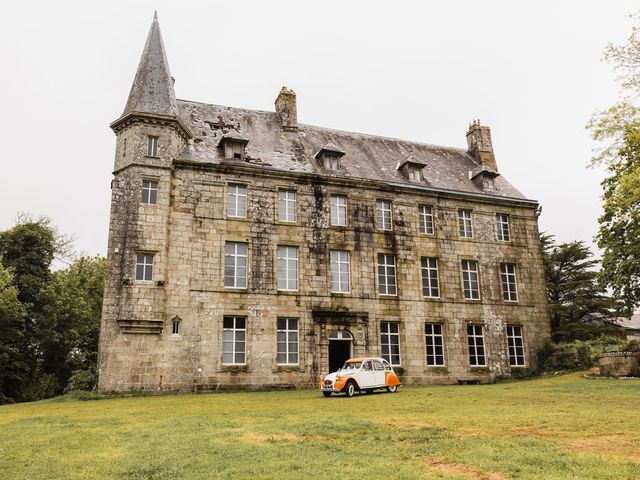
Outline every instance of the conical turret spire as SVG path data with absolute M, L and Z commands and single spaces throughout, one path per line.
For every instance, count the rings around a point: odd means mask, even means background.
M 165 52 L 156 11 L 154 16 L 133 84 L 122 117 L 133 112 L 177 116 L 178 114 L 173 82 Z

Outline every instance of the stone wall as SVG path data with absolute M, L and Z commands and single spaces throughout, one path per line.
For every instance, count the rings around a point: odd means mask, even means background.
M 175 161 L 172 170 L 135 165 L 115 175 L 109 248 L 109 266 L 102 326 L 100 361 L 100 389 L 104 391 L 141 390 L 181 390 L 275 386 L 309 386 L 328 371 L 328 333 L 345 328 L 353 335 L 353 355 L 380 355 L 380 321 L 400 321 L 401 378 L 404 383 L 454 383 L 460 381 L 491 381 L 498 378 L 526 374 L 536 369 L 536 352 L 550 332 L 535 208 L 523 202 L 429 192 L 349 180 L 321 180 L 317 176 L 262 172 L 245 166 L 198 165 Z M 247 316 L 246 366 L 222 366 L 222 317 L 227 314 Z M 224 241 L 246 242 L 249 247 L 248 289 L 237 292 L 223 288 Z M 280 317 L 299 318 L 299 366 L 279 366 L 276 361 L 276 320 Z M 276 288 L 275 254 L 278 244 L 299 247 L 299 292 L 278 292 Z M 329 251 L 333 249 L 350 251 L 351 293 L 330 294 Z M 425 321 L 443 323 L 445 339 L 445 367 L 427 367 L 425 357 Z M 378 252 L 396 255 L 398 295 L 391 298 L 378 295 L 376 265 Z M 422 298 L 420 259 L 423 255 L 439 258 L 440 299 Z M 228 182 L 248 185 L 248 219 L 226 219 L 226 194 Z M 487 367 L 469 367 L 466 325 L 483 324 L 487 355 Z M 156 251 L 153 283 L 126 283 L 137 249 Z M 463 300 L 460 263 L 464 259 L 479 260 L 481 301 Z M 523 326 L 527 365 L 513 369 L 508 363 L 506 324 Z M 503 261 L 517 264 L 518 302 L 503 302 L 498 265 Z M 293 225 L 277 221 L 278 189 L 294 189 L 297 193 L 297 221 Z M 348 227 L 330 227 L 329 196 L 333 193 L 348 196 Z M 139 181 L 151 173 L 160 177 L 158 205 L 139 205 Z M 126 333 L 118 321 L 128 317 L 159 321 L 165 327 L 157 334 Z M 393 201 L 393 231 L 376 231 L 373 221 L 377 198 Z M 418 206 L 422 204 L 434 206 L 435 235 L 424 235 L 418 232 Z M 474 238 L 458 238 L 457 209 L 473 209 Z M 497 241 L 495 213 L 509 213 L 511 222 L 511 242 Z M 181 335 L 171 334 L 171 319 L 181 318 Z
M 640 352 L 615 352 L 603 354 L 599 357 L 599 367 L 601 376 L 610 377 L 619 377 L 640 376 Z

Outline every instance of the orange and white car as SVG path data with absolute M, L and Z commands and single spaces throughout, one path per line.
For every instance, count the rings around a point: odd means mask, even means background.
M 347 397 L 351 397 L 357 391 L 372 392 L 373 390 L 386 388 L 388 392 L 395 393 L 398 387 L 401 383 L 390 365 L 385 359 L 377 357 L 363 357 L 350 359 L 346 361 L 343 367 L 336 372 L 331 373 L 320 380 L 319 387 L 322 391 L 324 396 L 328 397 L 333 393 L 345 393 Z

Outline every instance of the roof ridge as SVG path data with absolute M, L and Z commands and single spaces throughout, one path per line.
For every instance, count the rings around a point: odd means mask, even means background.
M 315 129 L 319 129 L 339 133 L 355 135 L 359 135 L 367 137 L 400 142 L 404 142 L 423 146 L 455 151 L 467 153 L 467 149 L 460 147 L 454 147 L 408 139 L 404 138 L 392 137 L 348 130 L 344 130 L 303 123 L 298 123 L 299 126 L 308 127 Z M 188 100 L 178 98 L 177 102 L 192 103 L 208 106 L 219 107 L 229 109 L 241 110 L 249 112 L 262 113 L 277 115 L 276 111 L 270 111 L 239 107 Z M 470 155 L 469 158 L 473 159 Z

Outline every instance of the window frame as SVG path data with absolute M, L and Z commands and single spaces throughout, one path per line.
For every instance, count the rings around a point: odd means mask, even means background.
M 276 320 L 276 364 L 280 366 L 291 366 L 300 364 L 300 355 L 299 348 L 300 344 L 299 325 L 300 323 L 298 318 L 292 317 L 278 317 Z M 290 334 L 293 334 L 294 332 L 296 337 L 295 344 L 295 352 L 289 350 L 289 346 L 291 345 Z M 284 332 L 285 338 L 284 342 L 279 341 L 279 334 Z M 279 357 L 282 353 L 285 357 L 286 362 L 280 362 Z M 284 352 L 280 352 L 280 346 L 283 343 L 285 347 Z M 290 328 L 290 322 L 295 322 L 295 329 Z M 295 355 L 296 360 L 295 362 L 291 362 L 291 355 Z M 285 322 L 284 328 L 280 328 L 280 324 L 281 320 Z
M 136 283 L 141 283 L 148 284 L 153 283 L 155 256 L 155 254 L 150 252 L 136 252 L 136 260 L 135 265 L 134 276 Z M 142 278 L 138 278 L 139 266 L 142 266 Z M 151 278 L 147 278 L 147 273 L 148 275 Z M 150 258 L 150 262 L 146 261 Z M 142 256 L 142 262 L 140 261 Z
M 432 205 L 421 204 L 418 208 L 419 228 L 419 233 L 423 235 L 431 235 L 431 236 L 435 234 L 435 222 L 434 209 Z M 430 213 L 425 213 L 428 208 Z M 431 220 L 427 221 L 429 217 Z M 430 222 L 430 229 L 428 227 Z
M 446 360 L 444 336 L 444 327 L 443 323 L 433 322 L 425 322 L 425 362 L 428 367 L 446 367 Z M 436 350 L 439 346 L 441 350 L 441 354 L 436 354 Z M 440 338 L 440 345 L 436 345 L 436 339 Z M 435 327 L 439 327 L 439 333 L 435 332 Z M 433 363 L 430 363 L 430 357 L 433 357 Z M 441 357 L 441 363 L 438 363 L 438 357 Z M 429 353 L 430 346 L 432 349 L 432 354 Z M 431 327 L 431 331 L 429 331 L 429 327 Z M 429 342 L 430 337 L 432 341 Z
M 229 183 L 227 186 L 227 199 L 226 218 L 235 219 L 247 218 L 248 204 L 248 188 L 246 184 L 236 183 Z M 242 215 L 238 214 L 240 205 L 239 198 L 244 198 L 244 208 Z M 244 193 L 240 193 L 240 189 L 244 190 Z M 233 204 L 233 213 L 231 208 Z M 233 203 L 231 201 L 233 198 Z
M 347 196 L 343 195 L 336 194 L 332 194 L 330 197 L 330 220 L 331 226 L 344 227 L 348 226 L 348 200 Z M 343 208 L 344 212 L 344 223 L 340 223 L 340 212 Z M 339 202 L 339 200 L 344 200 L 344 204 L 342 206 Z M 336 216 L 334 216 L 334 211 L 335 209 Z M 334 199 L 336 200 L 334 205 Z
M 524 344 L 524 329 L 522 325 L 518 325 L 508 324 L 506 328 L 507 344 L 507 352 L 509 359 L 509 364 L 511 368 L 526 367 L 526 354 Z M 518 347 L 522 351 L 518 355 Z M 518 329 L 519 334 L 516 334 L 515 329 Z M 521 345 L 516 345 L 519 339 Z M 513 361 L 515 358 L 515 364 Z
M 441 297 L 440 293 L 439 274 L 439 262 L 437 257 L 422 256 L 420 259 L 420 263 L 422 294 L 423 298 L 437 299 Z M 431 275 L 435 270 L 435 278 L 437 295 L 431 295 L 433 289 L 432 282 L 433 279 Z M 432 259 L 435 263 L 435 267 L 431 265 L 425 266 L 425 259 L 429 264 Z M 425 270 L 427 273 L 428 286 L 425 285 Z M 425 288 L 429 290 L 429 295 L 425 295 Z
M 401 366 L 402 362 L 400 334 L 400 322 L 395 320 L 385 320 L 380 322 L 380 357 L 384 359 L 392 366 Z M 388 353 L 384 354 L 385 338 L 387 341 Z M 397 346 L 397 353 L 392 353 L 391 346 Z M 395 325 L 397 328 L 396 332 L 391 332 L 391 325 Z M 391 360 L 393 357 L 397 357 L 397 363 Z M 397 343 L 392 343 L 392 338 L 395 338 Z M 382 327 L 386 325 L 386 330 Z
M 351 277 L 350 272 L 350 252 L 345 250 L 330 250 L 329 257 L 330 293 L 335 294 L 351 294 L 350 281 Z M 338 287 L 342 287 L 342 274 L 344 273 L 341 266 L 346 265 L 347 285 L 347 289 L 334 289 L 334 265 L 337 265 L 337 271 L 335 272 L 338 280 Z M 340 257 L 340 254 L 346 254 L 346 261 L 340 258 L 334 259 L 334 253 Z
M 398 296 L 397 275 L 398 277 L 396 255 L 387 253 L 377 253 L 376 274 L 377 272 L 378 294 L 381 296 Z M 393 284 L 388 283 L 388 279 L 393 276 Z M 393 259 L 393 264 L 387 263 L 388 258 Z M 389 269 L 393 268 L 393 274 L 389 276 Z M 393 287 L 393 293 L 389 293 L 391 284 Z M 381 281 L 381 276 L 384 276 L 385 280 L 384 284 Z M 384 268 L 384 274 L 381 274 L 381 268 Z M 384 263 L 381 263 L 381 258 L 384 258 Z M 383 284 L 385 292 L 382 292 Z
M 463 297 L 465 301 L 480 301 L 482 297 L 481 295 L 480 272 L 479 261 L 472 259 L 462 259 L 460 263 L 462 284 L 462 291 Z M 469 279 L 465 279 L 465 275 L 468 271 L 468 274 L 475 273 L 476 277 L 475 281 L 477 288 L 475 291 L 477 292 L 477 296 L 473 296 L 472 282 L 470 274 Z M 473 270 L 465 269 L 465 262 L 468 266 L 474 264 L 476 268 L 475 267 L 475 272 Z M 465 282 L 469 282 L 469 287 L 468 291 L 470 292 L 471 296 L 467 296 L 465 286 Z
M 515 263 L 505 262 L 499 263 L 499 271 L 502 299 L 504 302 L 513 303 L 517 303 L 519 300 L 519 296 L 517 282 L 517 269 Z M 512 271 L 508 272 L 510 266 Z
M 468 359 L 470 367 L 486 367 L 487 365 L 486 361 L 487 357 L 486 346 L 484 339 L 484 329 L 482 324 L 467 324 L 467 335 L 468 355 Z M 480 356 L 482 359 L 482 363 L 479 363 Z M 479 328 L 480 335 L 477 333 Z M 480 349 L 482 353 L 478 353 Z M 475 363 L 471 360 L 475 360 Z
M 458 222 L 459 230 L 458 228 L 459 238 L 474 238 L 473 225 L 473 210 L 460 208 L 458 211 Z
M 159 188 L 159 183 L 157 179 L 142 178 L 141 199 L 141 203 L 147 205 L 156 205 Z M 155 185 L 155 188 L 152 186 Z
M 506 213 L 496 213 L 496 226 L 497 230 L 496 232 L 497 236 L 497 240 L 503 242 L 510 242 L 511 240 L 510 219 L 510 215 Z
M 288 223 L 297 223 L 297 193 L 295 190 L 287 189 L 280 189 L 278 192 L 278 221 Z M 283 205 L 284 207 L 284 219 L 283 216 Z M 291 194 L 294 198 L 289 198 Z
M 247 364 L 247 317 L 240 315 L 223 315 L 223 330 L 222 341 L 223 345 L 221 350 L 222 354 L 222 366 L 243 366 Z M 232 338 L 231 342 L 232 348 L 231 352 L 225 350 L 225 344 L 230 342 L 225 339 L 225 332 L 230 332 L 232 332 Z M 233 319 L 233 327 L 225 327 L 225 321 L 228 319 Z M 231 354 L 234 362 L 225 362 L 225 354 Z M 241 353 L 243 357 L 244 362 L 237 362 L 236 360 L 238 353 Z M 237 325 L 239 319 L 243 319 L 244 323 L 243 328 L 239 328 Z M 244 340 L 238 340 L 237 337 L 239 332 L 244 333 Z M 239 343 L 242 343 L 242 351 L 240 352 L 237 347 Z
M 148 135 L 147 138 L 148 138 L 147 151 L 147 157 L 156 158 L 158 158 L 158 154 L 159 138 L 158 136 Z
M 392 231 L 393 227 L 393 205 L 392 201 L 383 199 L 377 199 L 376 202 L 375 225 L 377 230 L 386 231 Z M 388 225 L 385 215 L 388 212 Z M 388 208 L 384 207 L 388 204 Z
M 299 247 L 290 245 L 277 245 L 276 250 L 276 287 L 278 292 L 295 292 L 299 291 Z M 289 276 L 291 268 L 290 267 L 290 262 L 295 262 L 295 277 L 291 278 Z M 281 288 L 280 284 L 282 271 L 284 274 L 284 278 L 285 288 Z M 290 288 L 290 282 L 291 280 L 295 281 L 295 288 Z M 295 258 L 289 256 L 290 251 L 295 251 Z M 285 264 L 283 269 L 281 269 L 280 260 L 283 260 Z M 285 256 L 281 256 L 281 249 L 284 249 Z
M 249 264 L 248 260 L 249 254 L 248 243 L 244 242 L 230 241 L 225 241 L 224 248 L 223 277 L 223 285 L 225 289 L 246 290 L 248 285 L 249 269 Z M 227 267 L 232 265 L 227 265 L 227 258 L 233 257 L 233 277 L 227 276 Z M 238 274 L 239 268 L 242 268 L 238 260 L 244 258 L 244 270 L 245 274 L 243 278 Z M 244 254 L 238 254 L 238 246 L 244 246 L 245 250 Z M 235 250 L 231 253 L 227 252 L 227 246 L 233 246 Z M 233 278 L 233 285 L 227 285 L 227 278 Z M 240 285 L 239 279 L 244 278 L 244 285 Z
M 178 318 L 173 318 L 172 321 L 172 336 L 180 336 L 180 328 L 181 320 Z

